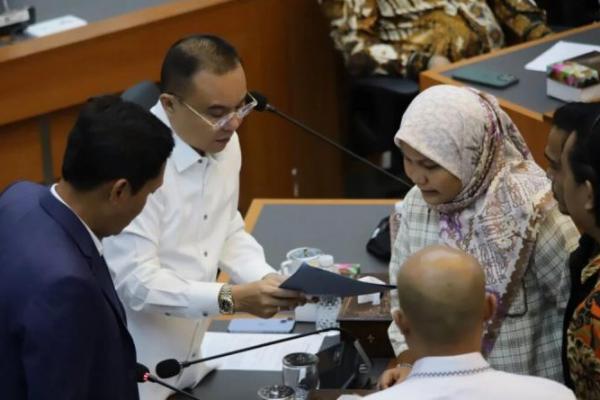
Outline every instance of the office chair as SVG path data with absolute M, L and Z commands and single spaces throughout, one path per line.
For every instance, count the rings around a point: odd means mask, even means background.
M 142 81 L 127 89 L 121 94 L 121 98 L 124 100 L 130 101 L 141 106 L 146 110 L 150 110 L 157 102 L 161 92 L 157 84 L 150 81 Z
M 399 127 L 403 112 L 418 93 L 419 89 L 417 82 L 413 80 L 394 77 L 379 76 L 356 79 L 351 84 L 351 101 L 350 105 L 351 131 L 351 146 L 358 150 L 366 153 L 381 152 L 394 148 L 393 138 Z
M 537 0 L 538 6 L 546 10 L 547 13 L 548 23 L 553 30 L 557 32 L 574 27 L 588 24 L 600 20 L 600 5 L 598 0 Z
M 395 175 L 405 177 L 401 155 L 394 143 L 393 139 L 399 127 L 404 112 L 411 101 L 415 98 L 419 91 L 418 83 L 414 80 L 384 76 L 374 76 L 362 78 L 347 77 L 349 96 L 346 104 L 347 116 L 347 123 L 349 134 L 346 139 L 348 145 L 352 150 L 365 157 L 379 156 L 387 152 L 390 156 L 389 164 L 383 166 Z M 408 189 L 402 185 L 378 174 L 372 174 L 364 170 L 355 173 L 348 177 L 346 185 L 346 195 L 350 197 L 402 197 Z

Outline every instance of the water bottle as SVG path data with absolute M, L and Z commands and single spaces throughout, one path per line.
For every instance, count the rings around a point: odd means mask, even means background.
M 337 317 L 341 307 L 341 299 L 340 297 L 325 295 L 321 295 L 317 306 L 316 321 L 316 328 L 317 330 L 335 327 L 339 327 L 339 323 L 337 321 Z M 319 267 L 330 272 L 338 273 L 335 269 L 333 256 L 329 255 L 321 255 L 319 258 Z

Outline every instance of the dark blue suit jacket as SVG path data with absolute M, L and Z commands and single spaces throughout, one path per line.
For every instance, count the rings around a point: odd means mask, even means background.
M 32 183 L 22 182 L 9 187 L 0 197 L 0 398 L 14 400 L 28 399 L 77 400 L 134 400 L 139 398 L 135 376 L 136 358 L 134 344 L 127 330 L 123 309 L 117 297 L 107 268 L 84 225 L 72 211 L 52 196 L 48 188 Z

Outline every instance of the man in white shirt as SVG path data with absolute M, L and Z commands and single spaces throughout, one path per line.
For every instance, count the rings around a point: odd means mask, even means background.
M 517 400 L 521 399 L 568 400 L 575 399 L 573 393 L 562 384 L 543 378 L 512 374 L 494 370 L 483 357 L 480 352 L 484 326 L 495 311 L 496 303 L 492 294 L 486 294 L 484 272 L 476 259 L 460 250 L 438 245 L 425 248 L 409 257 L 398 273 L 397 286 L 401 308 L 394 313 L 394 320 L 406 338 L 407 343 L 417 360 L 405 380 L 365 398 L 374 400 L 385 399 L 460 399 Z
M 212 316 L 243 311 L 262 317 L 269 317 L 282 309 L 290 309 L 305 302 L 304 295 L 279 288 L 282 278 L 266 262 L 262 248 L 244 229 L 244 222 L 238 210 L 239 174 L 241 163 L 240 146 L 236 130 L 257 102 L 247 92 L 245 73 L 236 50 L 221 38 L 208 35 L 196 35 L 178 41 L 168 51 L 161 68 L 161 98 L 151 111 L 172 129 L 175 145 L 172 156 L 167 161 L 163 186 L 150 197 L 142 213 L 119 235 L 105 241 L 105 254 L 119 295 L 126 307 L 130 330 L 135 341 L 139 360 L 151 368 L 164 359 L 189 360 L 199 358 L 202 338 Z M 169 382 L 180 388 L 194 387 L 207 371 L 197 363 Z M 165 399 L 171 392 L 155 385 L 144 385 L 139 387 L 142 400 Z M 219 268 L 227 272 L 236 284 L 232 285 L 215 282 Z

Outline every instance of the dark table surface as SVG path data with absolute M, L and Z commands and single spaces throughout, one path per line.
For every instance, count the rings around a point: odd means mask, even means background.
M 193 395 L 203 400 L 208 399 L 230 400 L 249 399 L 257 399 L 257 390 L 265 385 L 282 384 L 282 375 L 281 371 L 254 371 L 232 370 L 215 370 L 208 374 L 197 387 L 192 390 Z M 384 370 L 387 365 L 389 360 L 381 358 L 372 358 L 373 366 L 371 373 L 372 381 L 375 382 L 377 378 Z M 209 330 L 222 332 L 226 331 L 229 321 L 219 320 L 214 320 Z M 302 333 L 314 330 L 314 324 L 310 323 L 297 323 L 293 333 Z M 336 340 L 335 337 L 326 337 L 323 344 L 323 349 L 335 344 Z M 172 399 L 181 400 L 187 399 L 182 395 L 175 395 Z
M 553 111 L 564 103 L 546 95 L 546 74 L 542 72 L 525 70 L 525 65 L 554 45 L 555 41 L 533 46 L 495 57 L 491 57 L 485 60 L 465 66 L 445 71 L 443 75 L 449 77 L 455 72 L 467 67 L 476 66 L 502 73 L 512 74 L 519 79 L 519 83 L 503 89 L 497 89 L 486 86 L 470 83 L 465 83 L 488 93 L 542 114 Z M 559 40 L 596 45 L 600 45 L 600 28 L 574 34 Z
M 366 252 L 366 244 L 377 225 L 382 218 L 390 215 L 393 210 L 393 205 L 278 205 L 268 204 L 263 207 L 261 215 L 252 233 L 264 249 L 268 263 L 273 266 L 277 266 L 285 260 L 286 254 L 290 249 L 306 246 L 320 248 L 325 253 L 333 255 L 336 262 L 361 263 L 361 272 L 387 272 L 388 264 L 377 259 Z
M 73 15 L 81 18 L 91 23 L 137 10 L 162 4 L 172 2 L 177 0 L 7 0 L 11 9 L 18 9 L 30 6 L 35 7 L 36 22 L 42 22 L 51 19 L 67 15 Z M 24 34 L 17 34 L 6 40 L 0 42 L 0 47 L 9 45 L 31 39 L 30 37 Z M 0 12 L 3 11 L 0 1 Z
M 66 15 L 74 15 L 84 19 L 89 22 L 94 22 L 114 16 L 127 13 L 136 10 L 160 4 L 171 2 L 176 0 L 8 0 L 9 7 L 17 9 L 28 6 L 34 6 L 36 10 L 37 20 L 39 22 Z

